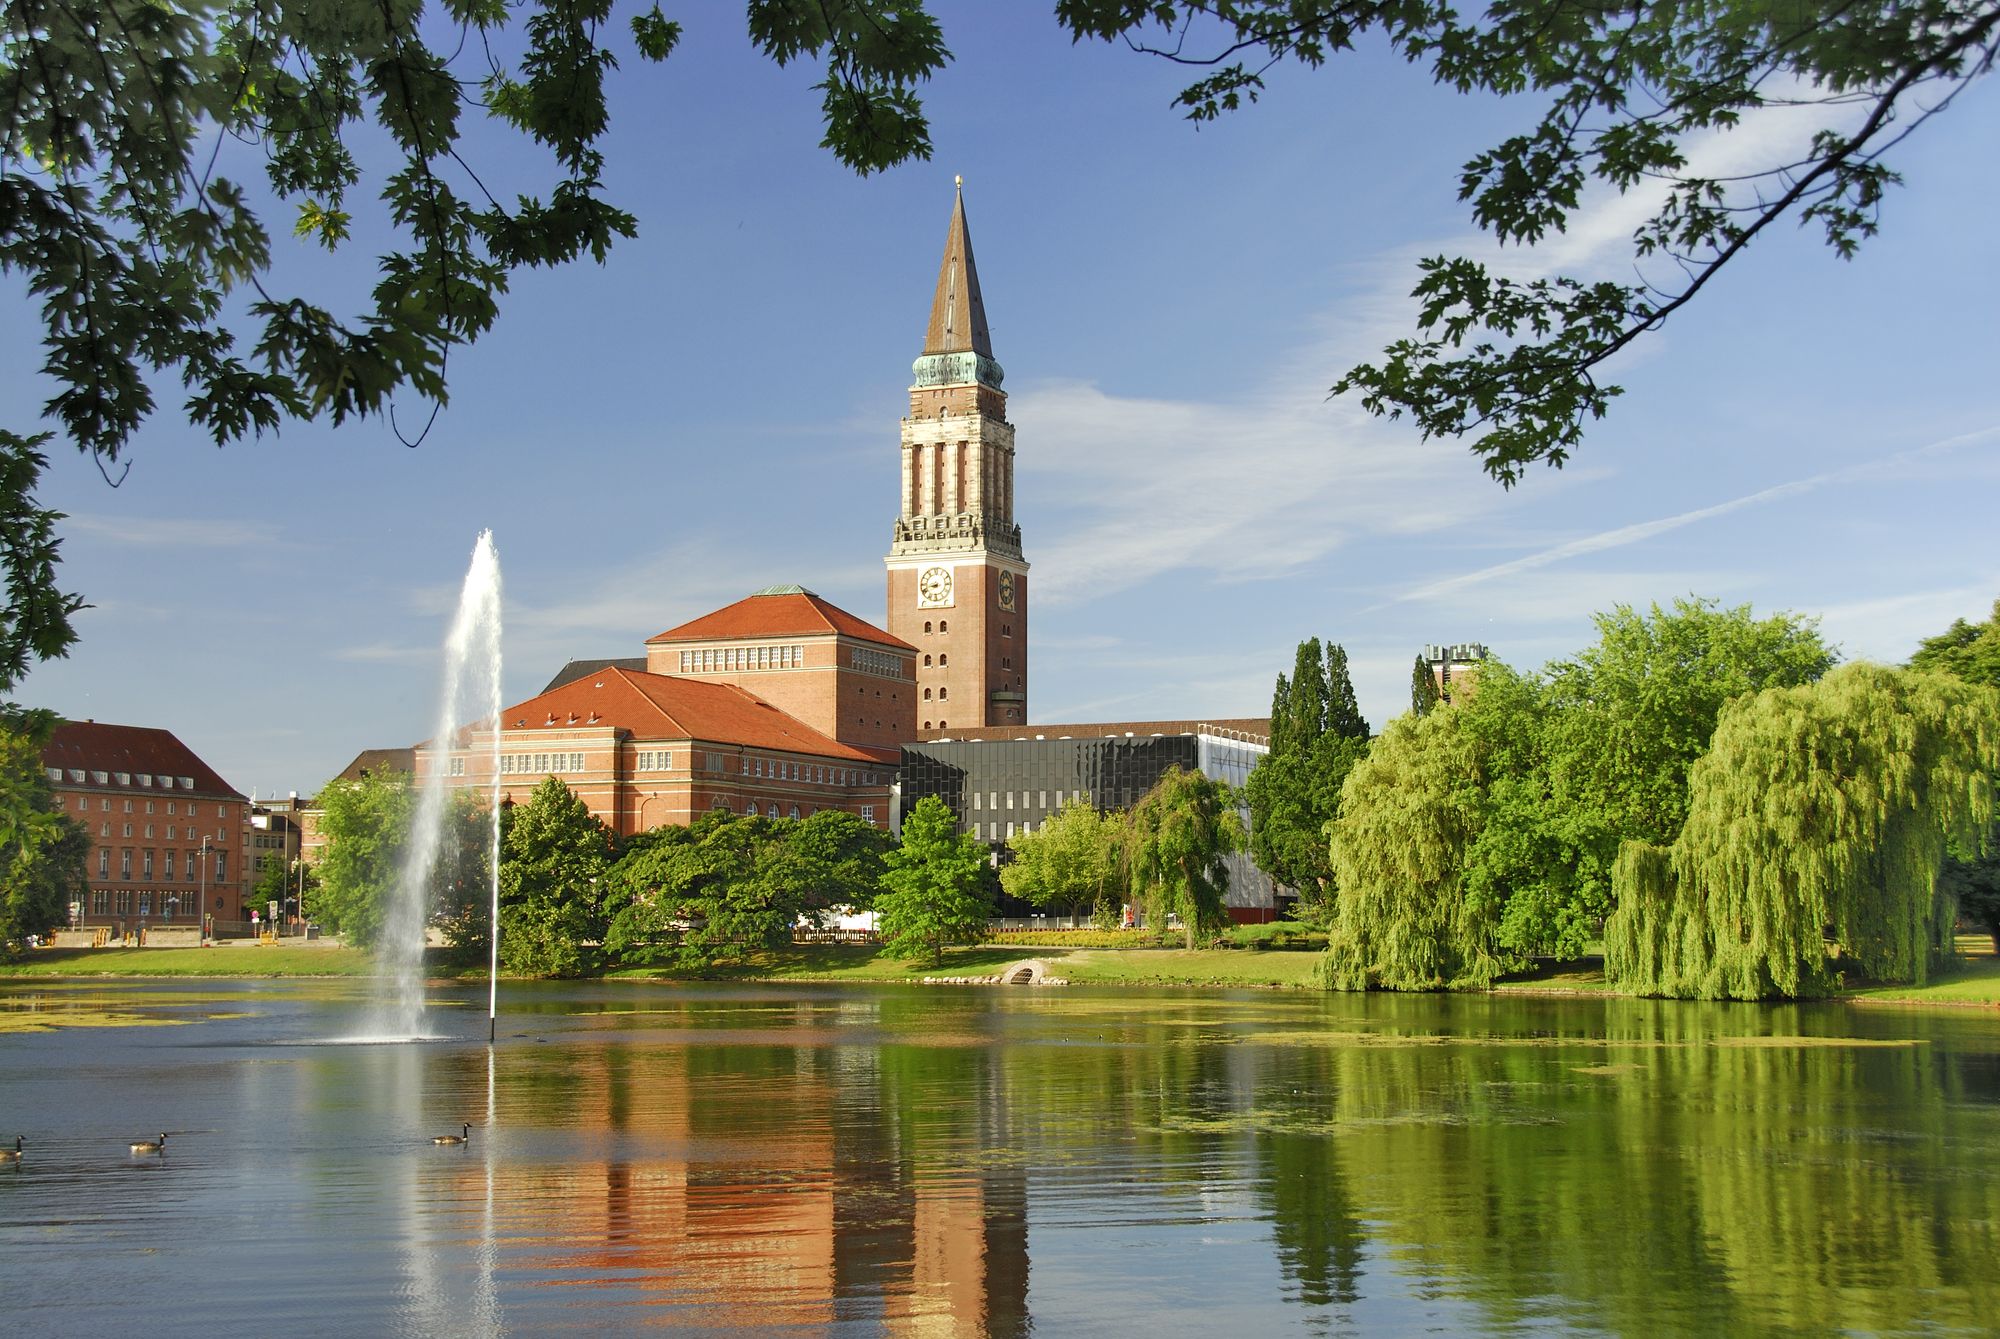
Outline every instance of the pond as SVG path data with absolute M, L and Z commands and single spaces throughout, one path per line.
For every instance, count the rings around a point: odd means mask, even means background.
M 484 1335 L 637 1330 L 1044 1335 L 1493 1332 L 1765 1334 L 1985 1330 L 2000 1311 L 2000 1019 L 1992 1014 L 1588 1000 L 1053 989 L 602 984 L 508 988 L 496 1047 L 487 1047 L 483 991 L 443 992 L 431 1017 L 445 1040 L 409 1045 L 323 1045 L 363 1029 L 366 983 L 148 983 L 0 985 L 0 1018 L 73 1011 L 80 1028 L 0 1032 L 0 1145 L 26 1135 L 25 1159 L 0 1169 L 0 1308 L 11 1336 L 217 1333 Z M 165 1154 L 133 1157 L 126 1145 L 165 1130 Z M 471 1123 L 465 1146 L 430 1142 Z

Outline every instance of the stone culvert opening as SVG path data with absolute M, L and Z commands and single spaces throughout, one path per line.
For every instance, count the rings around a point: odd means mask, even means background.
M 1046 974 L 1046 964 L 1038 960 L 1030 960 L 1010 966 L 1002 974 L 1002 980 L 1008 985 L 1036 985 Z

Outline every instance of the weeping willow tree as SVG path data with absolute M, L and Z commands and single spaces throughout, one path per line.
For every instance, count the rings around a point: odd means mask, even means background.
M 1216 933 L 1228 922 L 1225 901 L 1229 878 L 1226 856 L 1242 850 L 1247 842 L 1235 791 L 1227 783 L 1172 766 L 1130 814 L 1130 873 L 1132 894 L 1148 908 L 1150 923 L 1163 927 L 1168 913 L 1180 917 L 1188 950 L 1195 948 L 1198 937 Z
M 1613 872 L 1618 908 L 1605 929 L 1606 971 L 1611 984 L 1641 993 L 1683 997 L 1755 999 L 1823 994 L 1833 985 L 1829 950 L 1839 951 L 1869 978 L 1923 983 L 1933 963 L 1949 952 L 1955 906 L 1937 876 L 1949 841 L 1975 846 L 1994 813 L 1990 773 L 2000 759 L 2000 692 L 1936 676 L 1858 663 L 1811 685 L 1766 691 L 1734 702 L 1723 713 L 1708 751 L 1691 770 L 1689 818 L 1671 849 L 1627 843 Z
M 1470 892 L 1464 877 L 1465 854 L 1482 827 L 1486 749 L 1457 709 L 1397 718 L 1351 771 L 1342 792 L 1340 816 L 1329 828 L 1338 899 L 1322 976 L 1334 990 L 1484 988 L 1513 965 L 1494 947 L 1500 899 Z

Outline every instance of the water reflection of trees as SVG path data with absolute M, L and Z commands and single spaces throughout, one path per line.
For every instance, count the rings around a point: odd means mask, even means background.
M 1412 999 L 1124 1002 L 854 992 L 839 999 L 655 1002 L 629 1025 L 585 1028 L 500 1050 L 497 1121 L 544 1143 L 496 1166 L 514 1267 L 577 1280 L 615 1280 L 695 1322 L 1027 1333 L 1031 1234 L 1112 1213 L 1135 1222 L 1201 1225 L 1226 1202 L 1268 1225 L 1272 1274 L 1223 1284 L 1219 1301 L 1260 1288 L 1334 1321 L 1388 1295 L 1459 1299 L 1487 1326 L 1746 1333 L 1982 1325 L 2000 1308 L 2000 1188 L 1985 1166 L 2000 1134 L 2000 1078 L 1987 1043 L 1949 1045 L 1951 1025 L 1913 1016 L 1880 1022 L 1889 1046 L 1815 1034 L 1870 1027 L 1866 1015 L 1823 1008 Z M 484 1080 L 483 1057 L 437 1055 L 425 1071 L 427 1109 Z M 472 1176 L 439 1160 L 428 1176 Z

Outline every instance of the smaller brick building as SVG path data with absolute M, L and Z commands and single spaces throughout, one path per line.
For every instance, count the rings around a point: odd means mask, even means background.
M 88 720 L 63 722 L 54 729 L 42 756 L 61 811 L 87 826 L 93 843 L 86 864 L 88 890 L 74 922 L 124 933 L 145 925 L 196 926 L 204 912 L 218 924 L 233 925 L 244 917 L 243 837 L 247 800 L 171 732 L 159 728 L 103 724 Z
M 800 819 L 833 808 L 887 829 L 900 741 L 910 736 L 914 713 L 915 649 L 799 586 L 772 587 L 649 639 L 644 671 L 616 658 L 572 661 L 541 694 L 503 709 L 497 733 L 489 721 L 467 727 L 442 751 L 420 746 L 414 760 L 419 777 L 442 765 L 454 784 L 485 789 L 497 774 L 503 802 L 524 803 L 545 777 L 556 776 L 619 836 L 690 822 L 711 809 Z

